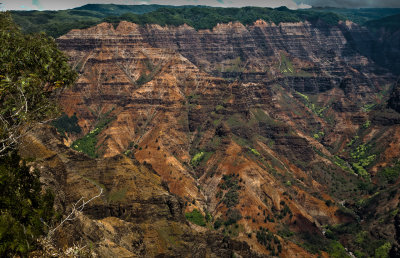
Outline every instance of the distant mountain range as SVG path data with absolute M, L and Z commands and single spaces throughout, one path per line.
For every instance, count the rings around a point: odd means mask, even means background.
M 276 23 L 285 22 L 294 22 L 308 20 L 322 20 L 328 23 L 334 23 L 340 20 L 350 20 L 359 24 L 369 24 L 370 21 L 381 19 L 388 16 L 400 13 L 400 9 L 393 8 L 383 9 L 348 9 L 326 8 L 317 8 L 302 10 L 290 10 L 286 7 L 282 7 L 274 9 L 270 8 L 253 7 L 237 8 L 220 8 L 200 6 L 180 6 L 158 5 L 126 5 L 104 4 L 89 4 L 74 9 L 55 11 L 11 11 L 15 22 L 21 26 L 24 32 L 36 32 L 43 31 L 54 37 L 60 36 L 72 29 L 81 29 L 96 25 L 104 21 L 116 23 L 122 20 L 126 20 L 141 24 L 180 25 L 185 23 L 197 29 L 213 28 L 217 23 L 224 23 L 232 21 L 239 21 L 245 24 L 252 23 L 258 19 L 262 19 Z

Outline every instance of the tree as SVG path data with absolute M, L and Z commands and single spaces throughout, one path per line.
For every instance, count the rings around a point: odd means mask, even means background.
M 8 12 L 1 12 L 0 15 L 0 155 L 4 155 L 8 151 L 12 151 L 18 144 L 20 137 L 24 135 L 34 124 L 53 117 L 59 112 L 52 97 L 55 93 L 66 86 L 70 85 L 75 81 L 77 74 L 70 67 L 64 54 L 58 50 L 55 42 L 53 38 L 48 37 L 44 34 L 37 34 L 25 35 L 21 31 L 12 21 L 11 16 Z
M 54 216 L 53 201 L 53 195 L 49 192 L 43 193 L 38 172 L 29 168 L 17 153 L 20 138 L 24 136 L 35 124 L 51 118 L 58 114 L 58 110 L 54 100 L 54 93 L 73 83 L 77 75 L 69 66 L 66 57 L 57 49 L 54 39 L 50 38 L 43 34 L 24 35 L 13 22 L 9 13 L 0 11 L 0 256 L 26 255 L 34 245 L 36 238 L 48 231 L 47 226 Z
M 14 151 L 0 158 L 0 257 L 11 256 L 14 254 L 26 254 L 34 246 L 36 238 L 45 233 L 46 229 L 45 223 L 49 223 L 54 214 L 53 205 L 53 196 L 48 190 L 44 195 L 41 191 L 41 185 L 37 171 L 31 171 Z

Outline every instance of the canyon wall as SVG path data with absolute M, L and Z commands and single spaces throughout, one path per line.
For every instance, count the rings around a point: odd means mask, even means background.
M 359 51 L 359 46 L 372 40 L 366 30 L 350 21 L 331 26 L 306 22 L 294 23 L 270 24 L 260 20 L 248 27 L 238 23 L 220 24 L 211 30 L 195 30 L 189 26 L 163 27 L 156 25 L 141 26 L 123 21 L 115 29 L 111 24 L 103 23 L 85 30 L 74 30 L 57 39 L 58 46 L 70 57 L 70 63 L 81 73 L 76 85 L 60 94 L 60 102 L 68 116 L 75 114 L 83 131 L 81 135 L 68 135 L 66 140 L 74 150 L 84 152 L 79 139 L 95 134 L 96 144 L 93 150 L 106 161 L 90 160 L 101 172 L 92 172 L 87 177 L 94 180 L 100 176 L 107 177 L 120 169 L 100 169 L 104 165 L 119 160 L 118 167 L 137 161 L 141 164 L 148 164 L 160 177 L 170 192 L 183 200 L 181 204 L 171 197 L 153 201 L 169 216 L 165 201 L 182 207 L 175 213 L 190 213 L 196 208 L 204 215 L 211 215 L 210 227 L 237 241 L 242 241 L 260 255 L 277 254 L 291 258 L 295 253 L 306 258 L 315 254 L 312 249 L 300 244 L 314 241 L 310 234 L 322 239 L 327 226 L 358 221 L 362 215 L 345 211 L 357 206 L 354 196 L 369 196 L 372 189 L 362 186 L 376 180 L 381 170 L 394 165 L 400 154 L 400 120 L 397 112 L 385 108 L 396 78 Z M 116 217 L 124 223 L 136 222 L 149 214 L 131 211 L 138 209 L 132 206 L 112 205 L 104 200 L 93 205 L 84 212 L 96 221 Z M 258 236 L 264 232 L 271 232 L 276 241 L 264 245 Z M 111 191 L 126 187 L 122 176 L 113 185 L 105 187 Z M 397 206 L 397 191 L 385 207 L 390 210 Z M 191 224 L 192 230 L 201 232 L 207 229 Z M 225 222 L 221 228 L 212 226 L 218 220 Z M 382 207 L 374 216 L 384 216 Z M 391 232 L 395 229 L 388 223 L 387 231 Z M 98 126 L 107 117 L 107 125 Z M 175 214 L 180 222 L 184 221 L 180 214 Z M 376 228 L 374 223 L 361 226 Z M 121 202 L 129 201 L 129 197 L 123 197 Z M 378 234 L 384 235 L 383 230 L 377 229 Z M 156 198 L 149 189 L 148 194 Z

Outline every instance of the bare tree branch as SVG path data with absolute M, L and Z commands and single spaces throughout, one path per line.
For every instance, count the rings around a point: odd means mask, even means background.
M 77 218 L 78 213 L 82 211 L 85 207 L 85 205 L 86 205 L 95 199 L 100 197 L 103 193 L 103 188 L 100 187 L 100 191 L 99 194 L 86 201 L 84 197 L 81 197 L 77 202 L 72 205 L 72 210 L 68 216 L 63 220 L 60 223 L 60 224 L 53 229 L 49 230 L 48 235 L 49 236 L 50 236 L 67 221 L 71 221 Z

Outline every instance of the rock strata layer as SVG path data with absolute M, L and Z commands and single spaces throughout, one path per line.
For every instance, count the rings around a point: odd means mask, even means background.
M 71 64 L 81 73 L 78 82 L 60 96 L 60 102 L 68 116 L 75 113 L 83 130 L 82 135 L 68 135 L 70 142 L 96 132 L 96 152 L 103 159 L 93 160 L 64 146 L 69 158 L 59 166 L 78 172 L 72 177 L 89 179 L 70 181 L 78 191 L 67 192 L 60 202 L 71 203 L 90 189 L 94 193 L 97 188 L 95 182 L 108 190 L 109 198 L 95 202 L 85 211 L 84 218 L 98 228 L 105 228 L 111 222 L 114 234 L 101 230 L 100 238 L 110 239 L 114 245 L 136 255 L 170 254 L 174 252 L 185 254 L 176 243 L 195 248 L 205 245 L 209 247 L 204 255 L 216 253 L 225 257 L 225 247 L 217 252 L 209 242 L 219 243 L 217 235 L 223 232 L 231 238 L 228 246 L 243 250 L 241 255 L 251 256 L 249 248 L 260 255 L 278 254 L 284 257 L 311 257 L 313 252 L 298 243 L 310 241 L 306 232 L 311 232 L 322 239 L 325 226 L 359 221 L 361 215 L 344 212 L 355 207 L 354 196 L 370 196 L 365 182 L 378 182 L 382 168 L 393 166 L 399 157 L 400 130 L 397 112 L 385 108 L 396 78 L 359 51 L 358 42 L 368 43 L 369 35 L 364 28 L 349 22 L 331 26 L 307 23 L 284 23 L 277 25 L 259 21 L 249 27 L 238 23 L 221 24 L 210 30 L 195 30 L 189 26 L 163 27 L 156 25 L 141 26 L 123 21 L 116 28 L 106 23 L 84 30 L 74 30 L 56 40 L 59 46 L 70 58 Z M 213 233 L 203 233 L 206 229 L 192 224 L 186 225 L 183 213 L 191 213 L 195 208 L 212 217 L 207 226 L 213 228 L 217 219 L 225 223 Z M 255 236 L 267 229 L 277 240 L 269 246 Z M 394 209 L 398 202 L 393 200 L 376 209 L 379 214 L 385 208 Z M 60 187 L 71 178 L 54 172 L 59 177 L 48 181 L 60 182 Z M 114 249 L 99 241 L 99 249 L 104 254 Z M 397 99 L 395 90 L 388 105 L 395 109 Z M 98 132 L 98 123 L 109 117 L 109 123 Z M 133 237 L 126 241 L 115 237 L 123 235 L 124 230 Z M 91 239 L 90 226 L 84 234 L 76 236 Z M 374 222 L 364 222 L 365 229 L 376 228 Z M 124 247 L 123 243 L 130 243 L 130 247 Z M 394 231 L 393 227 L 384 230 Z

